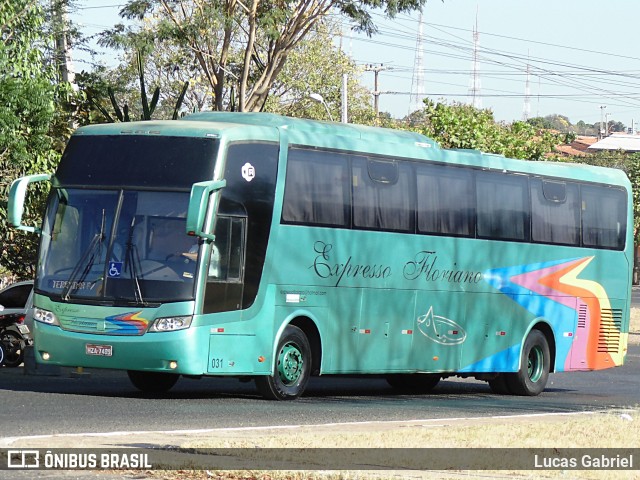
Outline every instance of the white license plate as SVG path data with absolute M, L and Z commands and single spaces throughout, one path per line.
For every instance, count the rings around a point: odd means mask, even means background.
M 19 326 L 18 324 L 18 329 L 21 334 L 29 334 L 30 332 L 29 328 L 27 325 L 21 324 Z
M 103 356 L 108 356 L 108 357 L 112 356 L 113 351 L 113 347 L 110 345 L 106 345 L 86 344 L 86 355 Z

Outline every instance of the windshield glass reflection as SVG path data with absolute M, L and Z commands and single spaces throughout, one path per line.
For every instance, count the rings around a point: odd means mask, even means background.
M 113 191 L 60 189 L 52 194 L 44 225 L 37 282 L 37 290 L 65 300 L 79 299 L 117 304 L 142 304 L 193 299 L 195 269 L 197 262 L 198 248 L 197 239 L 186 234 L 186 213 L 188 205 L 188 192 Z

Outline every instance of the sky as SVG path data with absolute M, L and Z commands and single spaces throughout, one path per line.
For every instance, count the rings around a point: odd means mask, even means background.
M 556 114 L 565 115 L 574 124 L 581 120 L 592 125 L 604 119 L 619 121 L 629 127 L 640 123 L 640 38 L 636 37 L 640 8 L 639 0 L 611 0 L 607 2 L 588 0 L 428 0 L 423 10 L 422 61 L 419 69 L 418 51 L 419 13 L 401 14 L 389 21 L 380 13 L 373 14 L 380 31 L 371 37 L 354 33 L 344 24 L 342 47 L 363 70 L 369 65 L 379 69 L 379 111 L 390 112 L 393 117 L 402 118 L 416 105 L 411 94 L 420 92 L 435 101 L 472 103 L 475 97 L 476 104 L 492 110 L 496 120 L 509 122 L 523 119 L 528 102 L 528 118 Z M 78 0 L 79 12 L 72 17 L 87 34 L 96 33 L 118 22 L 117 10 L 124 0 Z M 370 70 L 362 73 L 360 82 L 374 90 L 374 72 Z M 477 23 L 478 48 L 474 48 L 473 33 Z M 473 89 L 474 55 L 477 80 Z M 415 83 L 421 76 L 421 88 Z

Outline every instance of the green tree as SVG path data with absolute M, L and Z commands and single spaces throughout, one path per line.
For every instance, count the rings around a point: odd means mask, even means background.
M 146 47 L 146 53 L 161 42 L 182 57 L 179 70 L 189 70 L 207 84 L 210 109 L 219 110 L 259 111 L 263 109 L 274 84 L 285 66 L 289 55 L 312 30 L 319 21 L 331 12 L 337 11 L 354 23 L 357 29 L 371 33 L 376 30 L 370 11 L 375 8 L 383 9 L 389 17 L 401 12 L 408 12 L 420 8 L 427 0 L 293 0 L 289 1 L 255 0 L 248 2 L 229 0 L 214 2 L 203 0 L 130 0 L 120 13 L 126 18 L 146 22 L 134 27 L 117 26 L 103 36 L 103 45 L 131 50 Z
M 310 98 L 310 94 L 314 93 L 322 96 L 333 119 L 337 121 L 341 116 L 342 94 L 342 79 L 344 73 L 348 76 L 347 90 L 348 102 L 348 120 L 353 123 L 370 124 L 375 118 L 370 92 L 358 83 L 359 69 L 354 63 L 333 41 L 333 37 L 339 34 L 337 25 L 330 22 L 320 22 L 312 32 L 290 52 L 287 63 L 274 83 L 264 110 L 288 116 L 324 120 L 329 120 L 325 106 Z
M 43 51 L 49 39 L 42 35 L 45 13 L 37 2 L 29 0 L 7 0 L 0 5 L 0 73 L 0 168 L 0 267 L 20 277 L 33 277 L 37 237 L 16 231 L 7 225 L 7 194 L 11 181 L 21 175 L 52 170 L 58 159 L 51 133 L 56 116 L 53 100 L 56 94 L 51 71 L 44 62 Z M 31 196 L 26 208 L 26 221 L 32 224 L 39 223 L 39 214 L 46 191 L 41 190 Z
M 439 103 L 426 99 L 424 109 L 411 115 L 407 120 L 411 129 L 430 137 L 439 142 L 443 148 L 457 148 L 474 149 L 489 153 L 501 154 L 513 158 L 536 160 L 542 160 L 553 151 L 554 146 L 564 142 L 564 135 L 555 134 L 547 130 L 537 129 L 533 126 L 525 122 L 515 122 L 508 124 L 496 122 L 491 111 L 487 109 L 477 109 L 467 104 L 455 103 L 451 104 Z

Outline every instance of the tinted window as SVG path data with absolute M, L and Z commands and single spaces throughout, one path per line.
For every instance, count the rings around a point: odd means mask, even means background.
M 190 189 L 194 182 L 212 179 L 218 143 L 216 139 L 204 138 L 130 135 L 89 135 L 85 136 L 77 135 L 70 139 L 55 175 L 56 180 L 62 185 L 123 186 L 131 186 Z
M 8 309 L 11 308 L 24 308 L 33 287 L 30 283 L 23 285 L 18 285 L 9 287 L 0 294 L 0 305 Z
M 410 164 L 391 161 L 372 160 L 365 157 L 353 157 L 352 164 L 353 212 L 353 227 L 360 228 L 382 230 L 413 231 L 414 216 L 413 201 L 414 182 L 412 169 Z
M 527 177 L 500 173 L 478 172 L 477 177 L 477 228 L 479 237 L 506 240 L 518 240 L 523 241 L 529 239 L 529 229 L 528 186 Z
M 422 233 L 431 233 L 461 236 L 474 236 L 475 204 L 473 176 L 471 170 L 441 166 L 418 166 L 416 170 L 418 209 L 418 231 Z
M 577 184 L 551 181 L 544 181 L 538 178 L 532 178 L 531 183 L 532 229 L 532 240 L 537 242 L 572 245 L 580 245 L 580 210 L 579 189 Z
M 581 186 L 582 198 L 582 214 L 583 244 L 587 246 L 607 248 L 623 249 L 625 244 L 626 224 L 626 193 L 620 189 L 601 186 Z
M 282 218 L 284 222 L 334 226 L 349 226 L 349 169 L 348 156 L 318 151 L 298 149 L 291 149 L 289 152 Z
M 245 228 L 246 219 L 240 218 L 219 216 L 216 221 L 215 236 L 215 241 L 212 245 L 208 274 L 208 281 L 233 282 L 241 282 L 244 262 Z

